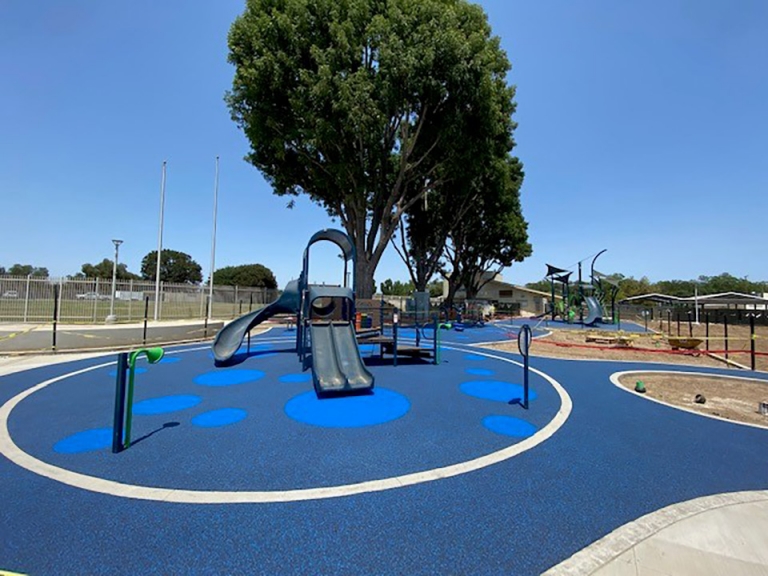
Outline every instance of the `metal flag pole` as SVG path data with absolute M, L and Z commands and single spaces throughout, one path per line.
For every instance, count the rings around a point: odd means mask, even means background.
M 160 204 L 159 227 L 158 239 L 157 258 L 156 271 L 155 292 L 154 321 L 158 320 L 160 296 L 160 280 L 161 262 L 164 216 L 165 184 L 166 186 L 166 166 L 167 162 L 163 160 L 162 169 L 162 176 L 161 185 Z
M 214 279 L 216 237 L 217 219 L 217 204 L 218 196 L 219 174 L 219 156 L 216 156 L 215 167 L 215 180 L 214 191 L 213 214 L 213 227 L 212 236 L 211 259 L 209 278 L 209 291 L 207 317 L 210 320 L 212 316 L 212 306 Z

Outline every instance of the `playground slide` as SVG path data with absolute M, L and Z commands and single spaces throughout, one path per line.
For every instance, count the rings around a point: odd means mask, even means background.
M 591 325 L 602 319 L 602 307 L 597 298 L 591 296 L 585 298 L 588 310 L 588 315 L 584 322 L 585 325 Z
M 350 322 L 338 323 L 329 322 L 311 325 L 311 338 L 312 368 L 314 385 L 318 394 L 368 390 L 373 388 L 374 378 L 364 365 L 360 355 L 353 326 Z
M 217 334 L 213 344 L 213 352 L 216 362 L 225 362 L 233 357 L 241 345 L 246 334 L 255 326 L 277 314 L 284 313 L 296 314 L 298 312 L 300 297 L 298 287 L 298 281 L 294 280 L 287 284 L 280 297 L 272 303 L 261 309 L 243 316 L 231 322 L 222 328 Z

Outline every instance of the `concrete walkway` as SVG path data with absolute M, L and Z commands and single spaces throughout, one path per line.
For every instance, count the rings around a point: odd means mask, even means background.
M 623 526 L 544 573 L 548 576 L 592 575 L 597 576 L 713 576 L 717 575 L 738 576 L 768 576 L 768 490 L 722 494 L 699 498 L 667 507 L 642 517 Z

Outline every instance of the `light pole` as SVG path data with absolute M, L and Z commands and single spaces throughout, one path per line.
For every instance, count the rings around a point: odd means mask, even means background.
M 113 264 L 112 284 L 110 306 L 110 313 L 106 319 L 106 323 L 114 323 L 117 319 L 114 313 L 114 307 L 116 291 L 116 277 L 119 251 L 119 247 L 124 241 L 117 239 L 111 239 L 115 247 L 115 255 Z
M 167 162 L 163 161 L 163 177 L 160 183 L 160 226 L 157 235 L 157 269 L 155 272 L 155 320 L 157 320 L 160 309 L 160 262 L 162 261 L 163 245 L 163 214 L 165 211 L 165 166 Z
M 214 202 L 213 200 L 213 224 L 210 271 L 209 282 L 209 291 L 208 300 L 207 317 L 210 321 L 212 317 L 212 307 L 214 280 L 215 256 L 216 236 L 217 214 L 218 191 L 219 183 L 219 156 L 216 156 L 215 169 Z

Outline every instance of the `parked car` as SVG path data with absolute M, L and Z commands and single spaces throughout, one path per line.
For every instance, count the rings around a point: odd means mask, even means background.
M 99 294 L 95 292 L 86 292 L 88 293 L 77 294 L 75 298 L 82 300 L 105 300 L 110 299 L 110 296 L 106 294 Z
M 15 290 L 8 290 L 4 292 L 3 291 L 2 298 L 18 298 L 18 292 Z

